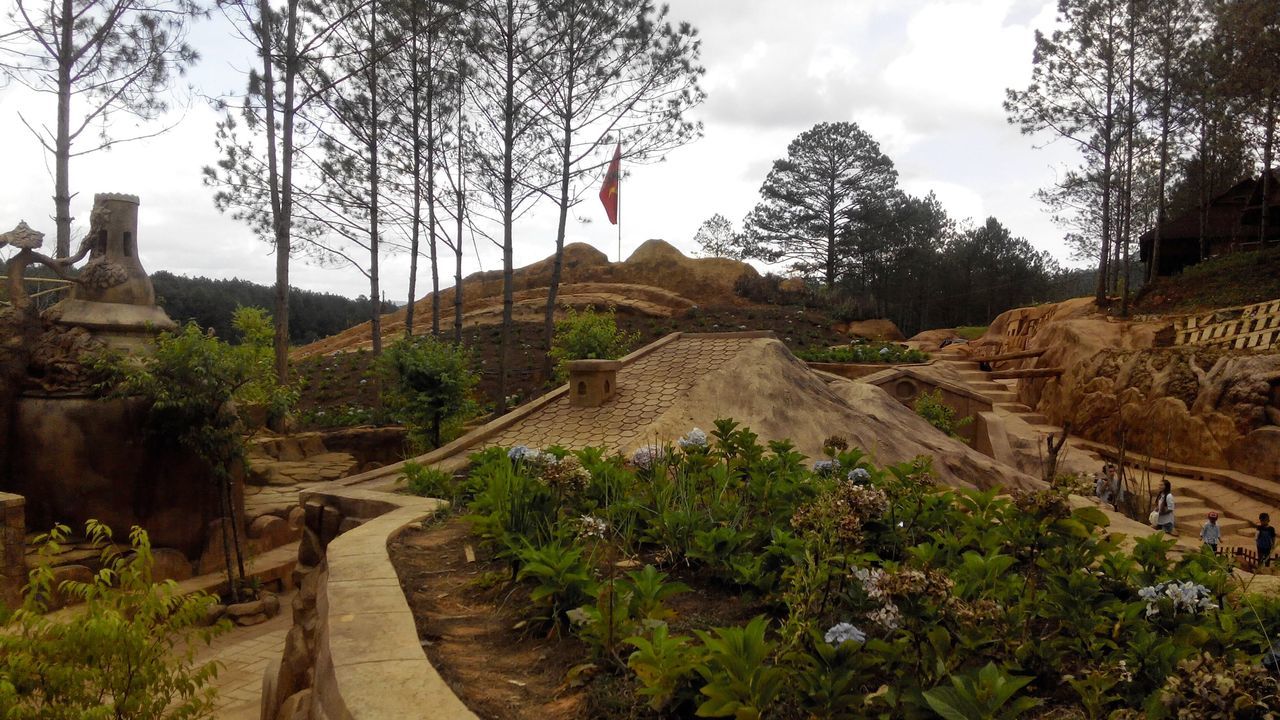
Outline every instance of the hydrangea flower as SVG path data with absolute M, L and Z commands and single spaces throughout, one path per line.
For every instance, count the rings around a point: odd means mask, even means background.
M 609 530 L 610 526 L 608 522 L 601 518 L 590 515 L 582 515 L 579 520 L 579 538 L 590 538 L 603 539 Z
M 855 626 L 846 622 L 840 622 L 828 629 L 824 635 L 824 641 L 830 644 L 838 646 L 846 642 L 864 643 L 866 639 L 865 633 Z
M 896 630 L 901 626 L 902 618 L 901 612 L 897 605 L 892 603 L 886 603 L 886 604 L 868 614 L 866 618 L 886 631 L 891 632 Z
M 647 445 L 636 449 L 633 453 L 631 458 L 631 462 L 636 468 L 644 470 L 650 469 L 658 462 L 662 460 L 664 456 L 664 452 L 662 448 L 655 445 Z
M 871 477 L 870 473 L 867 469 L 860 467 L 850 470 L 846 477 L 848 481 L 857 484 L 866 484 L 871 481 Z
M 839 469 L 840 464 L 838 459 L 827 459 L 816 461 L 813 466 L 813 471 L 817 474 L 823 476 L 827 476 L 835 473 Z
M 1218 609 L 1218 605 L 1212 600 L 1212 594 L 1205 586 L 1189 581 L 1169 581 L 1152 586 L 1142 587 L 1137 594 L 1147 603 L 1146 616 L 1151 617 L 1160 614 L 1162 601 L 1169 601 L 1174 615 L 1182 612 L 1193 614 Z
M 699 428 L 695 427 L 686 435 L 677 441 L 680 448 L 684 450 L 699 449 L 708 447 L 708 439 L 706 433 Z
M 882 600 L 886 597 L 883 589 L 881 583 L 884 577 L 884 572 L 877 568 L 855 568 L 852 572 L 853 577 L 858 580 L 867 596 L 873 600 Z
M 509 459 L 515 462 L 523 461 L 531 452 L 537 452 L 524 445 L 517 445 L 509 449 L 507 454 Z

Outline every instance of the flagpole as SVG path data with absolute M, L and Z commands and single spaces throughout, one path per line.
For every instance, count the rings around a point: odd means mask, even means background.
M 621 224 L 622 217 L 621 208 L 622 210 L 621 197 L 621 169 L 619 168 L 616 188 L 616 192 L 617 210 L 616 208 L 617 226 L 618 261 L 620 264 L 623 260 L 622 253 L 622 222 Z

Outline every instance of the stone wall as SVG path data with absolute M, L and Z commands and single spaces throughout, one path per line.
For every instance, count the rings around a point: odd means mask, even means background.
M 25 527 L 24 510 L 25 500 L 22 496 L 0 492 L 0 605 L 12 608 L 22 603 L 22 590 L 27 578 L 27 574 L 24 562 L 25 542 Z
M 407 526 L 431 518 L 448 504 L 441 501 L 345 487 L 336 484 L 302 494 L 306 520 L 296 573 L 300 588 L 293 604 L 293 621 L 280 662 L 268 668 L 264 676 L 262 720 L 334 720 L 417 717 L 470 720 L 475 717 L 456 697 L 428 661 L 418 639 L 415 623 L 387 550 L 387 543 Z

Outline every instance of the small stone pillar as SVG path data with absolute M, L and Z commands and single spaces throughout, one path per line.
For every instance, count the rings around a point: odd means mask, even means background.
M 614 397 L 617 389 L 617 373 L 623 364 L 616 360 L 577 360 L 568 363 L 570 404 L 574 406 L 589 407 L 599 407 Z
M 27 570 L 25 566 L 25 497 L 0 491 L 0 604 L 15 610 L 22 602 L 22 589 L 27 581 Z

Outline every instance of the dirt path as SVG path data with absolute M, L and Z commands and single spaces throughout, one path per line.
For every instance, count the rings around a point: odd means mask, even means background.
M 575 720 L 587 718 L 584 692 L 561 687 L 568 669 L 587 658 L 587 648 L 574 638 L 553 641 L 521 635 L 512 628 L 523 619 L 525 589 L 510 590 L 507 580 L 509 572 L 507 564 L 481 561 L 468 562 L 468 548 L 476 552 L 467 521 L 452 519 L 427 530 L 406 533 L 390 545 L 391 556 L 412 609 L 428 657 L 454 691 L 481 718 L 496 720 Z

